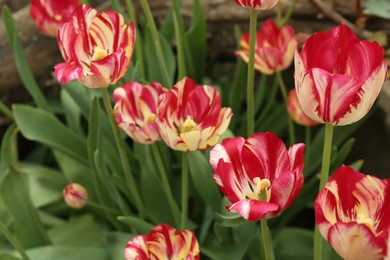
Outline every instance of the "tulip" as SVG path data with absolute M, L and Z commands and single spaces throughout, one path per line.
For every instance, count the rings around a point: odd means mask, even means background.
M 153 228 L 149 234 L 145 235 L 138 235 L 134 237 L 128 242 L 124 251 L 125 259 L 127 260 L 144 259 L 142 260 L 157 259 L 162 260 L 177 259 L 196 260 L 200 259 L 199 245 L 194 233 L 188 230 L 177 231 L 168 225 L 164 224 L 159 224 Z
M 256 221 L 271 218 L 277 215 L 291 204 L 297 196 L 303 184 L 304 144 L 294 144 L 288 150 L 282 141 L 272 132 L 266 133 L 257 133 L 251 136 L 247 139 L 240 137 L 224 139 L 221 144 L 217 144 L 210 152 L 210 163 L 214 171 L 213 178 L 221 190 L 227 197 L 232 204 L 226 207 L 228 211 L 234 210 L 245 219 L 251 221 Z
M 159 96 L 157 121 L 162 139 L 170 147 L 175 150 L 184 151 L 203 150 L 215 145 L 228 127 L 232 115 L 231 108 L 221 108 L 221 103 L 220 96 L 217 90 L 210 86 L 197 86 L 195 82 L 189 78 L 185 78 L 179 82 L 169 91 Z
M 382 180 L 373 176 L 363 174 L 354 170 L 347 166 L 341 166 L 328 181 L 325 186 L 319 193 L 314 203 L 316 223 L 321 234 L 333 247 L 338 254 L 343 258 L 348 260 L 365 259 L 382 259 L 387 253 L 387 241 L 389 236 L 390 220 L 390 179 Z
M 85 188 L 79 184 L 75 183 L 71 183 L 66 186 L 63 191 L 63 196 L 66 203 L 70 207 L 78 209 L 83 207 L 86 203 L 88 198 L 88 194 Z
M 265 10 L 270 9 L 276 5 L 279 1 L 280 0 L 235 0 L 236 3 L 244 7 L 249 7 L 254 8 L 258 10 Z
M 314 126 L 320 124 L 316 121 L 315 121 L 308 117 L 306 115 L 302 110 L 302 109 L 297 98 L 297 95 L 295 89 L 291 89 L 288 96 L 287 108 L 290 116 L 293 120 L 296 123 L 303 126 Z
M 289 67 L 293 60 L 295 51 L 298 45 L 298 40 L 294 33 L 294 29 L 290 26 L 284 26 L 279 29 L 273 20 L 269 19 L 262 24 L 260 31 L 256 34 L 255 55 L 254 66 L 255 64 L 255 69 L 264 74 L 273 74 L 274 72 L 283 70 Z M 242 58 L 245 62 L 249 62 L 249 31 L 240 38 L 240 45 L 243 51 L 237 51 L 236 55 Z
M 66 22 L 73 12 L 78 5 L 80 4 L 78 0 L 63 0 L 59 1 L 57 0 L 32 0 L 30 7 L 30 15 L 32 19 L 36 24 L 39 28 L 41 32 L 49 36 L 56 37 L 59 28 Z
M 359 120 L 369 111 L 377 97 L 382 87 L 386 77 L 387 69 L 387 63 L 384 59 L 384 49 L 376 42 L 371 42 L 364 40 L 359 40 L 348 27 L 344 25 L 340 25 L 329 31 L 317 33 L 310 37 L 305 43 L 301 52 L 296 51 L 295 56 L 295 86 L 300 104 L 304 113 L 312 119 L 321 123 L 326 123 L 334 125 L 346 125 L 351 124 Z
M 57 37 L 60 50 L 66 62 L 55 65 L 55 77 L 62 83 L 66 83 L 72 80 L 78 80 L 87 87 L 94 88 L 104 88 L 115 83 L 123 77 L 129 65 L 134 48 L 135 34 L 134 25 L 132 22 L 128 25 L 125 23 L 124 18 L 120 14 L 113 11 L 107 11 L 99 13 L 94 9 L 85 5 L 79 5 L 76 9 L 72 16 L 60 29 Z
M 124 131 L 135 141 L 139 143 L 150 144 L 161 139 L 158 128 L 157 122 L 155 121 L 156 116 L 158 96 L 166 90 L 158 83 L 154 82 L 149 85 L 142 85 L 136 82 L 129 83 L 126 83 L 120 87 L 116 88 L 113 93 L 113 97 L 115 102 L 114 111 L 115 117 L 119 127 Z

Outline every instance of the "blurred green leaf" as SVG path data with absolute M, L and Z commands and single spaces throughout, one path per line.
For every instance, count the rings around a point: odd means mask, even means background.
M 351 138 L 345 142 L 341 147 L 334 152 L 332 152 L 331 159 L 330 169 L 330 173 L 334 172 L 345 160 L 350 153 L 352 149 L 355 142 L 355 138 Z
M 123 260 L 124 257 L 123 252 L 125 247 L 127 243 L 131 239 L 132 235 L 128 233 L 118 232 L 111 232 L 104 236 L 106 237 L 105 238 L 106 246 L 108 250 L 110 255 L 109 259 L 112 260 Z
M 17 31 L 17 27 L 16 23 L 11 14 L 10 9 L 6 6 L 4 6 L 2 11 L 3 21 L 4 22 L 8 38 L 15 60 L 18 71 L 20 76 L 27 91 L 29 92 L 37 106 L 47 111 L 50 111 L 46 100 L 35 80 L 24 55 L 22 46 L 19 40 Z
M 377 16 L 386 19 L 390 19 L 390 1 L 386 0 L 367 0 L 366 2 L 365 0 L 365 5 L 364 14 Z
M 61 103 L 63 107 L 63 112 L 65 116 L 68 127 L 77 133 L 82 134 L 82 129 L 80 125 L 81 113 L 81 111 L 77 104 L 67 91 L 65 91 L 62 87 L 60 94 Z
M 132 228 L 136 229 L 139 234 L 145 234 L 149 233 L 154 226 L 153 224 L 149 223 L 144 220 L 137 218 L 139 217 L 129 216 L 120 216 L 116 218 L 118 219 L 118 220 L 126 224 L 131 228 Z
M 86 145 L 85 139 L 73 132 L 55 117 L 51 114 L 41 109 L 32 107 L 25 105 L 14 105 L 13 108 L 15 120 L 22 134 L 28 139 L 42 143 L 67 154 L 82 163 L 88 164 Z
M 6 172 L 0 187 L 0 197 L 6 207 L 13 217 L 15 225 L 16 235 L 24 248 L 30 248 L 50 244 L 50 241 L 37 214 L 37 212 L 30 199 L 30 190 L 28 184 L 27 177 L 24 172 L 23 172 L 11 165 Z
M 2 139 L 1 145 L 0 158 L 0 181 L 1 179 L 9 165 L 16 162 L 18 157 L 17 152 L 16 136 L 18 132 L 17 128 L 15 124 L 11 124 L 7 129 Z
M 360 170 L 362 167 L 364 163 L 364 160 L 358 160 L 349 165 L 351 167 L 356 171 L 360 171 Z
M 308 259 L 309 260 L 313 259 L 313 231 L 300 228 L 285 228 L 281 231 L 280 231 L 274 239 L 275 255 L 276 259 L 284 259 L 289 260 L 293 259 L 300 260 Z
M 216 184 L 213 179 L 212 174 L 212 170 L 210 165 L 208 161 L 203 154 L 199 151 L 194 151 L 189 153 L 188 154 L 189 169 L 191 176 L 192 182 L 199 195 L 206 204 L 211 207 L 214 211 L 218 212 L 221 206 L 222 201 L 222 197 Z
M 248 221 L 244 219 L 239 215 L 237 214 L 225 215 L 217 213 L 215 213 L 215 218 L 218 223 L 223 226 L 228 227 L 234 227 L 239 226 L 247 222 Z
M 69 246 L 60 246 L 56 245 L 52 246 L 47 246 L 34 248 L 26 251 L 31 260 L 70 260 L 68 259 L 75 260 L 84 260 L 88 259 L 99 260 L 109 260 L 109 256 L 107 250 L 102 247 L 91 247 Z
M 0 252 L 0 259 L 3 260 L 21 260 L 21 258 L 19 258 L 10 253 L 4 252 Z

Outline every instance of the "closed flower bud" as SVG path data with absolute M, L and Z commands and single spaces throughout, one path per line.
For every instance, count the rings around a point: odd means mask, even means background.
M 88 198 L 88 194 L 86 189 L 82 186 L 79 184 L 75 183 L 71 183 L 64 188 L 63 193 L 64 199 L 67 205 L 73 208 L 83 208 L 86 203 Z

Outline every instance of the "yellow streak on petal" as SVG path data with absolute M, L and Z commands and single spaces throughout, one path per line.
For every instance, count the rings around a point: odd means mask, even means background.
M 91 59 L 93 61 L 101 60 L 101 59 L 105 58 L 108 54 L 107 50 L 102 49 L 98 47 L 95 47 L 93 55 Z

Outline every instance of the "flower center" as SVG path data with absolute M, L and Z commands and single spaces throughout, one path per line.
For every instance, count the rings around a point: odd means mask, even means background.
M 192 116 L 187 116 L 186 120 L 184 121 L 182 129 L 184 130 L 181 132 L 185 133 L 190 132 L 194 130 L 197 130 L 197 125 L 195 121 L 190 117 Z
M 254 191 L 257 196 L 257 199 L 260 201 L 269 202 L 270 198 L 271 191 L 270 189 L 271 183 L 269 179 L 262 179 L 258 177 L 254 177 L 253 181 L 256 186 L 256 190 Z
M 373 219 L 370 218 L 365 216 L 364 214 L 357 214 L 357 223 L 366 225 L 367 227 L 373 231 L 374 231 L 374 224 L 375 224 L 373 220 Z
M 153 113 L 150 113 L 148 114 L 144 117 L 145 123 L 150 123 L 154 121 L 156 117 L 157 116 Z
M 102 59 L 106 57 L 108 54 L 107 50 L 105 50 L 97 46 L 94 48 L 94 52 L 91 59 L 93 61 L 97 61 Z

